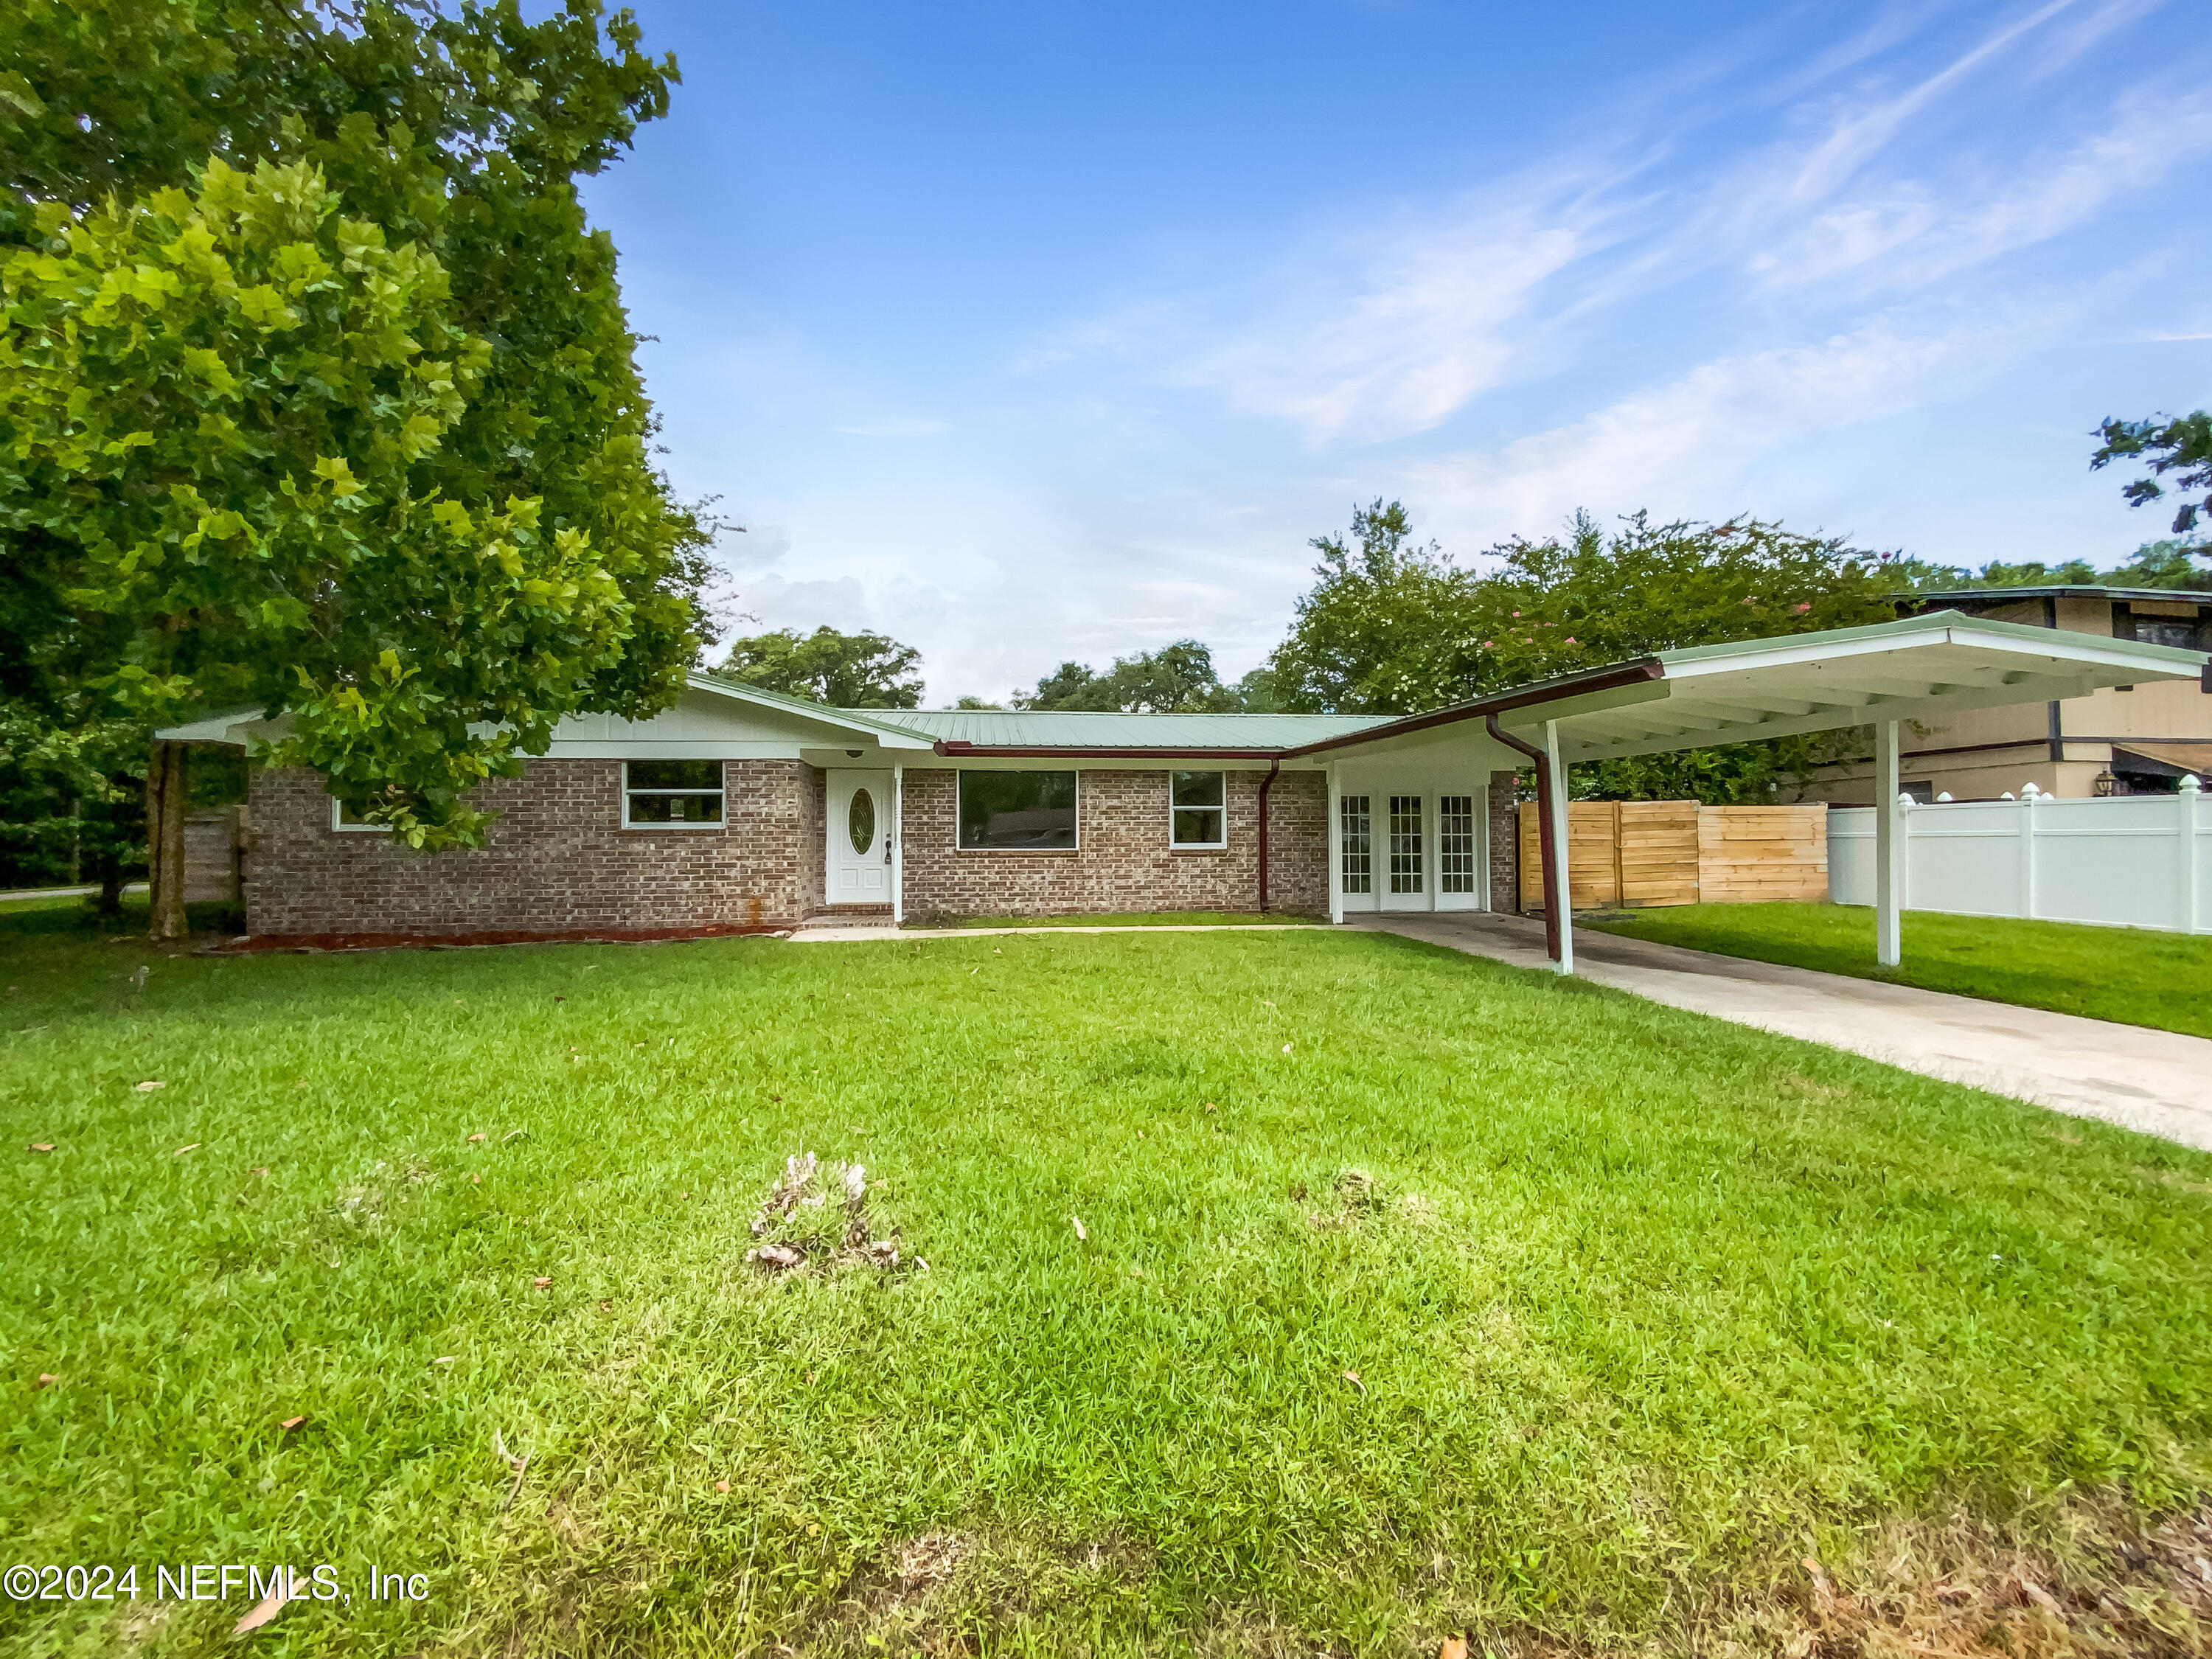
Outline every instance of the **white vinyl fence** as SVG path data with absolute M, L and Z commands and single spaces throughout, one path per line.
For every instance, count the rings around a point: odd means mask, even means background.
M 2212 933 L 2212 805 L 2192 776 L 2176 795 L 2065 799 L 2037 793 L 2033 784 L 2020 799 L 1905 805 L 1903 908 L 1964 915 L 2031 918 L 2193 933 Z M 1872 905 L 1875 896 L 1875 808 L 1832 808 L 1827 815 L 1830 897 L 1836 903 Z

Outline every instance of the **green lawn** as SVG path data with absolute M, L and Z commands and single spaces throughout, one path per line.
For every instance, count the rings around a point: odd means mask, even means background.
M 1281 912 L 1261 913 L 1182 911 L 1159 913 L 1112 913 L 1049 916 L 981 916 L 935 918 L 908 926 L 927 930 L 993 927 L 1163 927 L 1323 925 L 1327 919 Z
M 1902 961 L 1894 970 L 1875 967 L 1874 911 L 1869 908 L 1808 903 L 1695 904 L 1609 914 L 1604 921 L 1577 921 L 1577 927 L 1725 954 L 2212 1037 L 2212 937 L 2040 921 L 1978 918 L 1908 910 L 1902 918 Z
M 1455 1629 L 1671 1651 L 1778 1650 L 1814 1556 L 1845 1586 L 1890 1571 L 1895 1528 L 1984 1525 L 2058 1540 L 2088 1503 L 2128 1517 L 2185 1508 L 2212 1488 L 2212 1157 L 1606 992 L 1368 933 L 1049 935 L 799 947 L 769 939 L 210 960 L 112 942 L 52 906 L 0 915 L 5 1023 L 0 1527 L 12 1563 L 155 1564 L 331 1562 L 352 1601 L 289 1607 L 254 1642 L 283 1654 L 1416 1653 Z M 747 1224 L 787 1155 L 864 1162 L 878 1237 L 898 1224 L 901 1267 L 765 1278 Z M 0 1606 L 8 1655 L 232 1651 L 230 1602 Z M 426 1577 L 424 1602 L 368 1601 L 368 1566 Z M 2037 1618 L 2016 1594 L 1990 1620 Z

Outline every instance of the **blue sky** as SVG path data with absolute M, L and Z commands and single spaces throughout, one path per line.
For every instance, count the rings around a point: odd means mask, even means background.
M 750 528 L 722 543 L 738 603 L 764 626 L 872 628 L 921 647 L 933 702 L 1004 694 L 1069 657 L 1093 661 L 1195 635 L 1233 677 L 1279 640 L 1311 570 L 1308 538 L 1345 526 L 1354 501 L 1401 496 L 1423 531 L 1470 562 L 1498 539 L 1554 532 L 1575 509 L 1711 519 L 1746 513 L 1947 562 L 2083 556 L 2109 564 L 2165 527 L 2085 466 L 2098 419 L 2212 403 L 2211 35 L 2186 0 L 2070 0 L 1909 5 L 1364 3 L 1018 5 L 643 0 L 647 46 L 680 58 L 673 112 L 586 191 L 594 222 L 612 233 L 675 483 Z

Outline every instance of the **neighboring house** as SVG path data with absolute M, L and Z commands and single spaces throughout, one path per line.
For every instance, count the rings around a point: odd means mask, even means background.
M 1660 653 L 1407 717 L 840 710 L 697 674 L 673 708 L 642 722 L 593 715 L 562 722 L 547 753 L 474 797 L 495 814 L 484 847 L 424 856 L 344 816 L 314 772 L 258 767 L 251 779 L 243 876 L 248 930 L 256 935 L 465 936 L 785 927 L 820 913 L 892 918 L 1266 908 L 1308 915 L 1516 908 L 1515 775 L 1532 761 L 1542 770 L 1547 866 L 1564 860 L 1568 770 L 1575 763 L 1872 723 L 1889 746 L 1909 723 L 1966 717 L 1953 711 L 2086 695 L 2095 686 L 2181 679 L 2191 696 L 2204 659 L 2196 653 L 1951 615 Z M 272 731 L 249 713 L 218 716 L 161 732 L 163 741 L 252 745 Z
M 1905 792 L 1925 802 L 1944 793 L 1962 800 L 2020 793 L 2029 781 L 2045 793 L 2063 797 L 2171 793 L 2185 775 L 2212 775 L 2212 682 L 2176 682 L 2099 689 L 2083 696 L 2049 702 L 1981 709 L 1916 724 L 1905 740 Z M 1927 593 L 1913 596 L 1904 614 L 1951 611 L 1999 621 L 2195 650 L 2212 650 L 2212 592 L 2058 585 Z M 1796 799 L 1863 805 L 1872 801 L 1872 757 L 1825 769 Z

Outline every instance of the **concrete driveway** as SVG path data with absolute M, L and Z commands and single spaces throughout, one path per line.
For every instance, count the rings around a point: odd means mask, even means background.
M 2083 1116 L 2100 1118 L 2197 1147 L 2212 1150 L 2212 1040 L 1729 957 L 1577 929 L 1573 950 L 1580 976 L 1663 1003 L 1860 1054 L 1899 1066 Z M 1411 915 L 1360 918 L 1346 925 L 1377 929 L 1522 967 L 1547 969 L 1541 922 L 1492 915 Z

